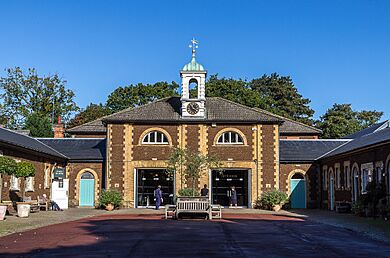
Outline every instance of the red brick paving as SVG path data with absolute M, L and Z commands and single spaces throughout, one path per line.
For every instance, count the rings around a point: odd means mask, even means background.
M 261 214 L 225 214 L 223 220 L 206 221 L 202 220 L 163 220 L 161 215 L 104 215 L 45 227 L 21 233 L 14 234 L 0 238 L 0 253 L 5 256 L 52 257 L 67 257 L 71 256 L 88 257 L 166 257 L 192 256 L 197 257 L 254 257 L 258 256 L 269 257 L 337 257 L 342 256 L 347 257 L 366 256 L 381 257 L 390 257 L 390 245 L 368 239 L 350 231 L 317 223 L 309 222 L 299 218 Z

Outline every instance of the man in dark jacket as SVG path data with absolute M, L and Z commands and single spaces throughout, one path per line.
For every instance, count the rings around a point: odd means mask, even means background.
M 207 187 L 207 183 L 206 185 L 205 183 L 204 188 L 201 189 L 201 196 L 207 197 L 209 192 L 208 188 Z
M 155 188 L 154 195 L 154 196 L 156 203 L 156 210 L 158 210 L 160 206 L 163 201 L 161 187 L 159 184 L 156 190 Z

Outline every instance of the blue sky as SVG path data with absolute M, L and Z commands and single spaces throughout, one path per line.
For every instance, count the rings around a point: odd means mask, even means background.
M 35 67 L 40 74 L 59 73 L 68 81 L 68 85 L 76 94 L 76 101 L 82 108 L 91 103 L 105 102 L 108 95 L 117 87 L 139 82 L 148 83 L 159 81 L 180 81 L 179 71 L 190 58 L 189 40 L 194 36 L 199 40 L 198 61 L 203 64 L 210 74 L 217 73 L 222 76 L 249 79 L 274 72 L 292 77 L 300 93 L 312 100 L 311 106 L 316 112 L 315 117 L 319 116 L 335 103 L 351 103 L 355 109 L 374 109 L 385 112 L 383 119 L 389 119 L 390 112 L 389 89 L 390 83 L 387 77 L 390 73 L 390 1 L 369 0 L 337 1 L 224 1 L 23 1 L 1 1 L 0 6 L 1 13 L 0 18 L 1 29 L 0 40 L 0 75 L 4 75 L 3 68 L 17 66 L 24 68 Z

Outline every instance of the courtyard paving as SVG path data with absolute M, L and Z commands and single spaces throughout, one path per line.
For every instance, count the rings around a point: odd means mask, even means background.
M 24 232 L 13 234 L 0 238 L 0 250 L 1 256 L 8 257 L 103 257 L 341 257 L 390 257 L 390 246 L 387 242 L 377 241 L 351 230 L 305 219 L 306 215 L 296 216 L 286 213 L 258 212 L 243 210 L 232 211 L 228 209 L 224 214 L 224 219 L 211 221 L 197 220 L 182 220 L 178 221 L 162 219 L 161 213 L 149 210 L 141 214 L 133 210 L 123 210 L 112 213 L 88 217 L 78 220 L 38 228 Z

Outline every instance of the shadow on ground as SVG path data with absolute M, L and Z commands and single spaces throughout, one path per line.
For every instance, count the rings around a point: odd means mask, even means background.
M 390 247 L 384 243 L 375 241 L 361 236 L 351 231 L 291 217 L 270 215 L 242 214 L 229 214 L 225 219 L 209 221 L 199 220 L 163 220 L 160 215 L 125 215 L 101 216 L 49 226 L 0 238 L 0 249 L 3 256 L 12 257 L 67 257 L 71 256 L 82 257 L 261 257 L 358 257 L 363 256 L 390 257 Z

